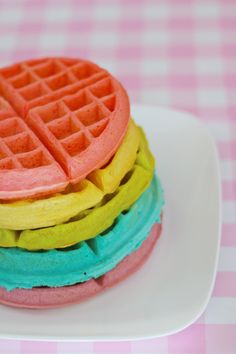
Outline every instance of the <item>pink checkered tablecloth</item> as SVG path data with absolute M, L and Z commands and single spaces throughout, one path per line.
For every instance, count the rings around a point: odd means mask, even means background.
M 236 0 L 230 0 L 163 0 L 73 1 L 56 1 L 51 0 L 21 1 L 0 0 L 0 66 L 23 59 L 41 56 L 60 55 L 89 58 L 110 70 L 121 80 L 129 92 L 132 102 L 148 103 L 169 106 L 190 111 L 197 115 L 209 128 L 216 140 L 220 156 L 223 192 L 223 228 L 220 257 L 216 282 L 212 297 L 206 311 L 197 322 L 180 333 L 164 338 L 133 342 L 89 343 L 37 342 L 0 340 L 0 353 L 42 354 L 101 353 L 160 353 L 165 354 L 216 353 L 221 354 L 236 353 Z

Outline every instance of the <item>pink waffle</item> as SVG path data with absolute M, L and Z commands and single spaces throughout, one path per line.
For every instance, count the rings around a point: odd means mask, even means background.
M 40 139 L 41 143 L 37 139 L 37 147 L 44 151 L 50 158 L 50 164 L 36 154 L 31 157 L 31 145 L 23 144 L 24 140 L 18 143 L 24 145 L 23 149 L 25 154 L 21 159 L 21 164 L 15 163 L 18 159 L 18 151 L 12 150 L 5 156 L 2 151 L 2 147 L 0 157 L 9 158 L 9 161 L 0 162 L 0 177 L 5 174 L 9 180 L 8 186 L 0 180 L 0 198 L 7 199 L 22 198 L 65 189 L 65 184 L 78 182 L 94 170 L 106 164 L 118 147 L 126 131 L 130 115 L 128 97 L 121 84 L 105 70 L 90 62 L 77 59 L 50 58 L 23 62 L 0 70 L 0 93 L 9 103 L 8 108 L 4 103 L 0 109 L 0 118 L 7 128 L 7 112 L 13 115 L 20 121 L 24 120 L 28 127 L 24 123 L 24 129 L 20 131 L 9 126 L 9 129 L 3 128 L 17 140 L 19 133 L 25 131 L 32 137 Z M 46 174 L 47 166 L 58 166 L 58 176 L 55 170 L 48 169 L 48 177 L 41 176 L 39 168 L 43 167 Z M 60 188 L 55 189 L 54 184 L 59 179 L 61 183 Z M 33 162 L 28 166 L 27 161 L 36 159 L 36 166 Z M 1 146 L 6 145 L 2 143 L 3 136 L 0 132 Z M 32 169 L 28 174 L 21 169 Z M 14 181 L 17 175 L 19 183 L 16 185 Z M 58 165 L 64 170 L 64 178 L 62 172 Z M 34 182 L 29 181 L 31 177 Z

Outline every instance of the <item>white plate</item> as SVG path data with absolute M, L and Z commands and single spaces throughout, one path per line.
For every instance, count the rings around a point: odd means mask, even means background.
M 46 310 L 25 310 L 0 306 L 0 337 L 11 338 L 54 340 L 114 340 L 147 338 L 167 335 L 179 331 L 194 322 L 204 310 L 207 304 L 212 290 L 216 272 L 220 237 L 221 215 L 219 168 L 215 146 L 205 127 L 189 114 L 162 108 L 147 106 L 133 106 L 132 113 L 136 120 L 144 127 L 156 158 L 157 168 L 165 190 L 166 205 L 164 211 L 164 228 L 160 241 L 147 262 L 141 270 L 117 286 L 84 303 L 60 309 Z

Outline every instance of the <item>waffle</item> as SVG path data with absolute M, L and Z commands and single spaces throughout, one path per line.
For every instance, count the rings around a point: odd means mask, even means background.
M 21 201 L 10 203 L 4 203 L 0 204 L 0 228 L 16 230 L 33 229 L 51 226 L 65 222 L 82 211 L 87 209 L 93 207 L 101 201 L 105 194 L 113 193 L 116 190 L 125 174 L 132 168 L 137 156 L 137 151 L 139 147 L 141 134 L 138 128 L 131 120 L 127 132 L 121 144 L 113 158 L 106 167 L 97 170 L 93 172 L 84 180 L 79 183 L 76 187 L 76 191 L 72 191 L 65 194 L 61 194 L 51 197 L 45 199 Z
M 108 288 L 112 287 L 132 274 L 140 268 L 149 256 L 159 237 L 161 232 L 161 224 L 155 224 L 152 229 L 148 237 L 139 248 L 130 255 L 126 257 L 113 269 L 104 275 L 96 279 L 92 279 L 83 283 L 76 284 L 76 285 L 54 288 L 43 287 L 30 289 L 16 289 L 9 292 L 4 288 L 0 288 L 0 303 L 11 306 L 30 308 L 36 308 L 40 309 L 45 308 L 50 308 L 62 306 L 80 302 L 85 300 Z
M 123 211 L 129 208 L 139 197 L 149 185 L 153 176 L 154 160 L 147 143 L 144 133 L 141 131 L 142 136 L 138 153 L 137 158 L 132 170 L 128 172 L 122 180 L 119 187 L 114 193 L 106 195 L 101 202 L 94 208 L 84 211 L 66 223 L 51 227 L 33 230 L 25 230 L 19 233 L 12 230 L 0 229 L 0 247 L 20 247 L 30 250 L 59 248 L 74 244 L 84 240 L 92 238 L 106 229 L 111 226 L 115 218 Z
M 128 255 L 135 251 L 147 237 L 151 228 L 155 222 L 160 222 L 161 212 L 163 204 L 162 189 L 159 181 L 155 176 L 153 182 L 147 190 L 130 209 L 128 213 L 121 213 L 116 219 L 113 225 L 105 232 L 86 242 L 82 242 L 70 247 L 63 249 L 34 252 L 30 252 L 17 248 L 0 248 L 0 286 L 7 288 L 9 290 L 16 288 L 29 288 L 41 286 L 56 287 L 74 284 L 83 282 L 93 278 L 97 278 L 111 270 Z
M 118 147 L 126 131 L 130 115 L 128 97 L 120 83 L 107 72 L 91 62 L 78 59 L 46 58 L 45 59 L 26 61 L 0 70 L 0 92 L 18 114 L 18 118 L 25 121 L 28 127 L 28 134 L 32 137 L 33 132 L 41 140 L 42 150 L 50 152 L 54 159 L 54 163 L 58 162 L 65 173 L 60 190 L 64 189 L 69 182 L 75 184 L 84 178 L 91 172 L 107 163 Z M 17 152 L 11 151 L 11 162 L 5 161 L 1 163 L 0 176 L 0 199 L 6 199 L 27 198 L 49 193 L 50 186 L 48 181 L 44 181 L 45 176 L 54 181 L 62 177 L 60 172 L 58 176 L 54 170 L 53 177 L 45 166 L 51 166 L 47 159 L 38 157 L 33 159 L 30 146 L 24 144 L 17 130 L 14 130 L 15 138 L 23 146 L 25 155 L 21 157 L 22 165 L 12 162 L 18 161 Z M 40 166 L 44 166 L 45 172 L 43 176 L 39 176 Z M 37 160 L 37 166 L 27 165 L 27 161 L 32 161 Z M 30 178 L 25 177 L 25 169 L 30 169 Z M 35 180 L 36 187 L 31 185 L 31 179 Z M 20 183 L 14 184 L 16 175 Z M 6 115 L 4 108 L 1 114 Z M 3 148 L 1 155 L 5 156 Z M 7 183 L 7 177 L 12 183 Z M 52 194 L 55 188 L 50 190 Z M 7 176 L 4 180 L 3 176 Z

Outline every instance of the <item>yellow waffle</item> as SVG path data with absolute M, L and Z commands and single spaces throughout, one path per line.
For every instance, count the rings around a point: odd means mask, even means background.
M 20 247 L 30 250 L 62 248 L 92 238 L 101 233 L 110 227 L 118 215 L 125 210 L 129 209 L 149 185 L 153 177 L 154 160 L 147 143 L 144 134 L 140 128 L 141 136 L 141 140 L 136 160 L 134 166 L 123 178 L 118 188 L 114 193 L 106 195 L 98 205 L 92 209 L 89 209 L 80 213 L 69 222 L 52 227 L 33 230 L 26 230 L 21 233 L 2 229 L 0 231 L 0 246 L 5 247 Z

